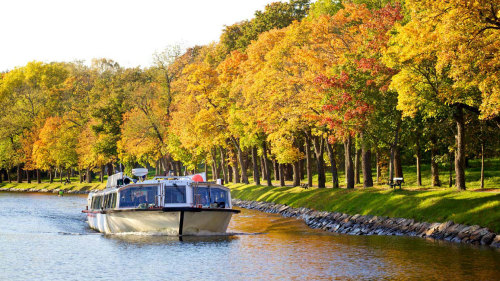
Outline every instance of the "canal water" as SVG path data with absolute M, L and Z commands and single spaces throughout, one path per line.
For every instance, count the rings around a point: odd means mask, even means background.
M 405 237 L 365 236 L 338 235 L 310 229 L 299 219 L 282 218 L 278 215 L 246 210 L 234 216 L 228 231 L 234 235 L 207 237 L 172 237 L 145 235 L 102 235 L 89 229 L 81 210 L 86 204 L 86 196 L 70 196 L 58 197 L 52 194 L 20 193 L 0 193 L 0 280 L 337 280 L 500 280 L 500 250 Z

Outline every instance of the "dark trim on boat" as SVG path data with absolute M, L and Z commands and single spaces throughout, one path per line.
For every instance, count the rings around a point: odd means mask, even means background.
M 175 212 L 200 212 L 204 211 L 215 212 L 224 212 L 239 213 L 242 211 L 233 209 L 213 208 L 205 208 L 183 207 L 166 207 L 160 208 L 162 207 L 158 208 L 153 208 L 141 209 L 137 208 L 133 209 L 113 209 L 98 211 L 100 210 L 97 210 L 90 211 L 85 210 L 81 212 L 90 213 L 100 213 L 104 214 L 108 213 L 127 212 L 131 212 L 152 211 Z
M 183 233 L 183 229 L 184 215 L 184 211 L 180 211 L 180 218 L 179 229 L 178 234 L 181 236 Z
M 206 211 L 225 212 L 239 213 L 242 211 L 233 209 L 213 208 L 204 208 L 184 207 L 165 207 L 161 209 L 164 212 L 174 212 L 179 211 L 198 212 Z

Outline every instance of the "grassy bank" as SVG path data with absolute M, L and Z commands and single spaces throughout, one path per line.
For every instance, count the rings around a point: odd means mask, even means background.
M 305 207 L 323 211 L 333 211 L 351 214 L 373 215 L 382 216 L 410 218 L 418 221 L 441 222 L 451 220 L 455 222 L 472 225 L 476 224 L 487 227 L 500 234 L 500 193 L 494 192 L 476 192 L 472 191 L 458 192 L 452 189 L 414 190 L 401 190 L 379 189 L 375 188 L 348 190 L 344 189 L 323 189 L 313 188 L 305 190 L 299 187 L 272 187 L 237 184 L 230 184 L 233 198 L 245 200 L 274 202 L 295 207 Z
M 33 192 L 40 191 L 51 191 L 56 189 L 66 191 L 87 191 L 99 189 L 104 189 L 107 183 L 71 183 L 67 184 L 59 183 L 53 182 L 55 183 L 48 183 L 43 182 L 39 184 L 35 183 L 30 184 L 26 183 L 4 183 L 0 184 L 0 190 L 8 188 L 13 189 L 20 191 L 27 191 L 31 189 Z

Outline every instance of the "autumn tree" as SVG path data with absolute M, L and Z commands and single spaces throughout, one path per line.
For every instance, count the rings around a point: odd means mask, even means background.
M 411 20 L 406 25 L 397 27 L 397 34 L 393 37 L 391 47 L 386 54 L 389 62 L 402 70 L 394 77 L 391 87 L 399 92 L 398 108 L 403 111 L 404 116 L 413 116 L 418 110 L 431 117 L 444 107 L 450 111 L 456 124 L 456 139 L 455 162 L 456 186 L 459 190 L 465 190 L 465 119 L 464 110 L 470 110 L 474 112 L 483 111 L 483 116 L 497 120 L 496 114 L 495 88 L 498 83 L 490 83 L 494 78 L 485 78 L 498 76 L 491 67 L 498 63 L 488 54 L 498 48 L 498 40 L 494 40 L 496 32 L 495 24 L 488 21 L 490 8 L 498 10 L 498 5 L 491 3 L 462 4 L 458 1 L 452 1 L 442 5 L 429 1 L 406 1 L 406 7 L 410 12 Z M 464 17 L 464 12 L 471 16 Z M 477 68 L 469 67 L 476 64 Z M 483 73 L 478 76 L 474 73 Z

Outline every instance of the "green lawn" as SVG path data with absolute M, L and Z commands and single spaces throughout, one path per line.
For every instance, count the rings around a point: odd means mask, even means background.
M 86 191 L 98 189 L 105 189 L 106 183 L 79 183 L 62 184 L 58 182 L 55 182 L 51 184 L 47 182 L 43 182 L 37 185 L 36 181 L 30 184 L 26 183 L 5 183 L 0 184 L 0 188 L 8 188 L 23 189 L 28 190 L 26 189 L 45 190 L 55 190 L 53 189 L 80 191 Z
M 349 190 L 328 188 L 324 189 L 312 188 L 306 190 L 299 187 L 272 187 L 237 184 L 229 184 L 233 198 L 256 201 L 265 201 L 286 204 L 293 207 L 305 207 L 323 211 L 333 211 L 351 214 L 356 214 L 411 218 L 418 221 L 441 222 L 451 220 L 457 223 L 486 226 L 500 234 L 500 192 L 485 192 L 467 191 L 459 192 L 452 189 L 418 190 L 397 190 L 374 188 Z

